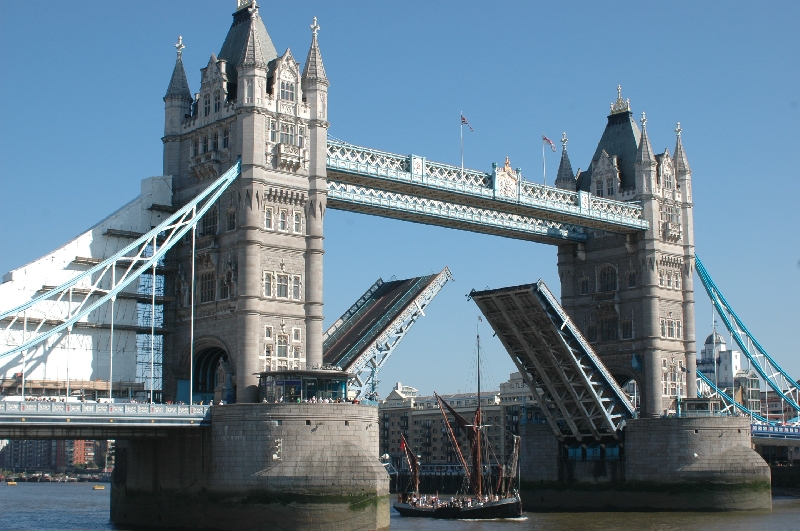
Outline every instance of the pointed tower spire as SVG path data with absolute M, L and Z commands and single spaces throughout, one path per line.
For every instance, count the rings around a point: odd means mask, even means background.
M 688 173 L 691 171 L 682 143 L 682 138 L 681 136 L 682 130 L 679 122 L 677 122 L 677 126 L 675 130 L 676 136 L 676 145 L 674 153 L 674 159 L 675 169 L 677 173 Z
M 563 132 L 561 140 L 562 148 L 561 158 L 556 178 L 555 185 L 558 188 L 572 191 L 576 191 L 576 181 L 567 152 L 567 146 L 568 140 L 565 132 Z
M 192 98 L 182 60 L 182 52 L 185 47 L 182 42 L 182 36 L 179 36 L 178 42 L 174 45 L 177 51 L 177 56 L 176 61 L 170 82 L 164 99 L 186 99 L 191 102 Z
M 304 83 L 311 80 L 327 84 L 328 80 L 326 76 L 320 50 L 318 45 L 317 36 L 320 27 L 317 23 L 317 19 L 315 16 L 310 27 L 312 31 L 312 40 L 303 72 L 302 77 Z
M 651 164 L 655 162 L 655 158 L 653 152 L 646 130 L 646 123 L 647 121 L 645 112 L 642 112 L 642 117 L 640 121 L 642 125 L 642 132 L 640 142 L 637 151 L 635 162 L 641 164 Z
M 248 66 L 253 67 L 266 68 L 267 62 L 265 59 L 259 36 L 254 25 L 251 25 L 248 32 L 241 56 L 241 60 L 238 66 Z

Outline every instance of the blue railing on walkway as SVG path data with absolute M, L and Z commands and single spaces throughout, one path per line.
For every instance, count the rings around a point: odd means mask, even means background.
M 61 418 L 80 419 L 117 418 L 135 420 L 144 418 L 152 419 L 196 420 L 205 418 L 209 413 L 211 406 L 205 405 L 147 404 L 117 404 L 85 403 L 2 401 L 0 405 L 0 422 L 10 420 L 22 418 L 40 419 L 44 418 L 53 419 Z
M 800 426 L 781 426 L 761 424 L 751 424 L 751 433 L 752 437 L 779 439 L 795 439 L 800 441 Z

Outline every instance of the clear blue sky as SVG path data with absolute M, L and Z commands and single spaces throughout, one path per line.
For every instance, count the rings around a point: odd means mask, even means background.
M 476 130 L 465 137 L 466 166 L 486 171 L 508 156 L 529 180 L 542 180 L 540 134 L 556 139 L 566 130 L 573 168 L 587 167 L 605 125 L 609 105 L 620 83 L 636 114 L 647 111 L 649 136 L 657 152 L 674 148 L 674 123 L 681 121 L 685 148 L 693 171 L 697 251 L 721 289 L 762 344 L 796 377 L 800 377 L 797 330 L 800 318 L 799 184 L 795 154 L 800 143 L 800 75 L 798 68 L 800 4 L 793 2 L 475 2 L 455 1 L 351 2 L 264 2 L 260 12 L 280 54 L 290 47 L 297 59 L 305 60 L 313 15 L 319 17 L 321 49 L 330 82 L 330 134 L 354 143 L 457 165 L 459 158 L 459 111 L 463 111 Z M 8 0 L 0 4 L 0 68 L 0 270 L 1 274 L 51 251 L 137 195 L 140 179 L 162 172 L 163 98 L 174 62 L 177 35 L 184 36 L 184 60 L 192 91 L 199 87 L 199 70 L 222 45 L 236 0 L 195 1 L 69 2 Z M 555 247 L 333 211 L 326 216 L 326 322 L 334 320 L 377 278 L 418 276 L 449 266 L 455 276 L 410 333 L 380 376 L 382 395 L 398 380 L 425 393 L 471 389 L 476 307 L 464 297 L 473 288 L 498 287 L 543 279 L 558 293 Z M 496 386 L 514 370 L 511 361 L 485 327 L 491 384 Z M 697 330 L 700 343 L 711 327 L 711 308 L 697 281 Z M 550 183 L 558 163 L 557 153 L 547 158 Z

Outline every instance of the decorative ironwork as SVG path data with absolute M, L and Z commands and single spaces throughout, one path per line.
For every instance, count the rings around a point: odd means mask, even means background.
M 363 184 L 363 177 L 371 178 L 369 186 L 375 189 L 396 189 L 402 185 L 419 189 L 418 198 L 430 198 L 445 193 L 456 196 L 459 203 L 469 206 L 484 206 L 489 200 L 497 211 L 514 211 L 520 214 L 520 207 L 529 207 L 531 213 L 522 213 L 526 216 L 570 222 L 574 225 L 603 229 L 615 232 L 627 232 L 648 229 L 650 224 L 642 218 L 643 208 L 637 204 L 596 197 L 587 194 L 592 200 L 582 198 L 583 192 L 573 192 L 521 180 L 518 185 L 519 193 L 505 190 L 501 193 L 496 192 L 492 174 L 429 161 L 416 155 L 404 156 L 357 146 L 329 137 L 327 145 L 327 165 L 329 176 L 338 181 L 347 182 L 349 176 L 360 177 L 352 184 Z
M 396 217 L 436 225 L 442 225 L 516 238 L 554 243 L 565 240 L 583 242 L 587 241 L 587 236 L 582 227 L 555 221 L 550 221 L 492 210 L 364 187 L 328 180 L 328 203 L 330 207 L 367 213 L 374 213 L 380 210 L 385 216 L 389 212 L 397 213 Z

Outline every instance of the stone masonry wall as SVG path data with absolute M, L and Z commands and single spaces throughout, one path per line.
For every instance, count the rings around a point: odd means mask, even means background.
M 276 528 L 293 530 L 348 531 L 352 529 L 381 530 L 389 527 L 389 477 L 378 459 L 378 411 L 375 407 L 347 404 L 232 404 L 212 408 L 212 426 L 158 440 L 135 440 L 121 442 L 122 454 L 112 482 L 112 522 L 127 526 L 238 530 L 257 528 Z

